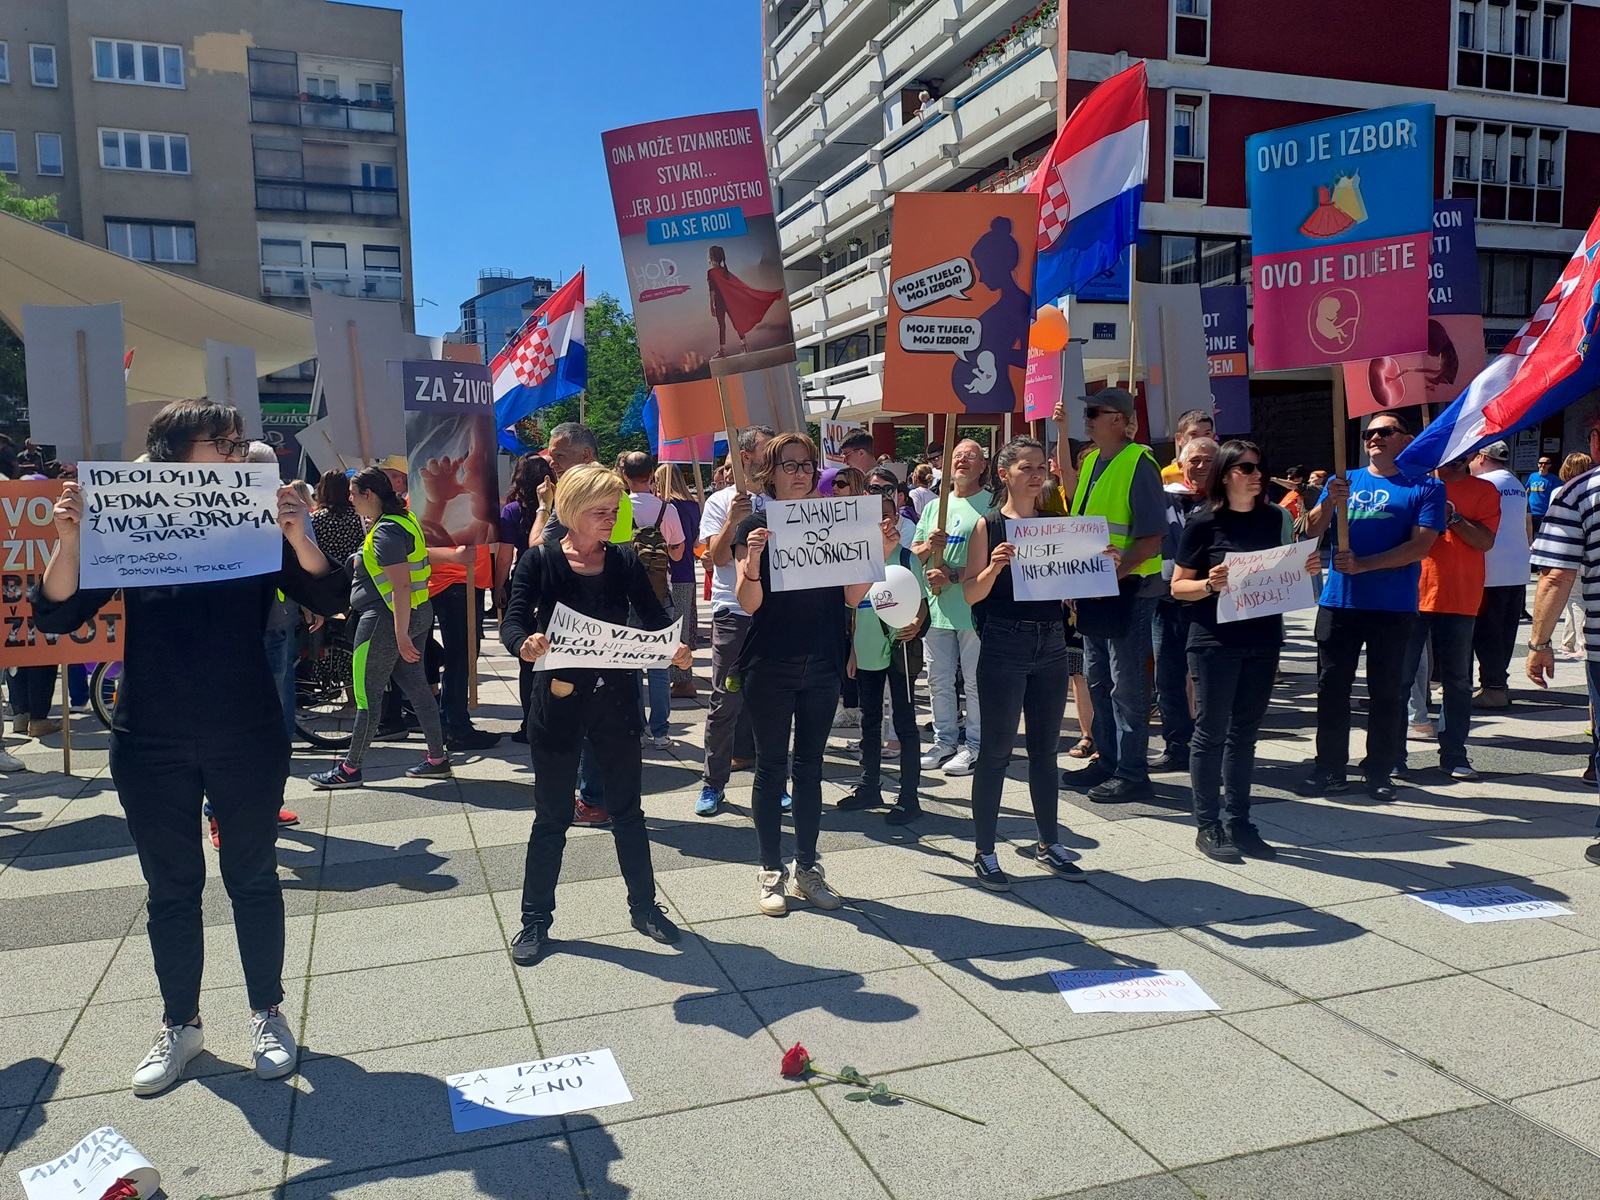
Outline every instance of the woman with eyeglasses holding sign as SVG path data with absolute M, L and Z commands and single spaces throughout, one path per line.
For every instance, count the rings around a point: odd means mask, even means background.
M 1198 710 L 1191 743 L 1190 768 L 1193 808 L 1198 827 L 1196 845 L 1207 857 L 1237 863 L 1242 855 L 1269 860 L 1277 855 L 1250 821 L 1250 790 L 1259 726 L 1267 710 L 1284 636 L 1281 614 L 1221 623 L 1218 616 L 1218 598 L 1230 585 L 1226 554 L 1274 549 L 1295 541 L 1290 513 L 1266 500 L 1260 450 L 1249 441 L 1229 440 L 1217 452 L 1207 497 L 1180 533 L 1171 587 L 1173 599 L 1191 605 L 1187 650 Z M 1320 556 L 1314 542 L 1307 542 L 1304 569 L 1313 576 L 1321 571 Z
M 346 583 L 308 534 L 308 508 L 293 488 L 277 491 L 276 520 L 284 541 L 281 567 L 270 574 L 212 582 L 126 587 L 124 661 L 110 738 L 110 770 L 147 885 L 148 934 L 165 1015 L 154 1045 L 132 1074 L 133 1093 L 152 1096 L 179 1080 L 186 1064 L 204 1047 L 200 1010 L 204 942 L 201 901 L 207 874 L 201 834 L 201 804 L 208 799 L 220 832 L 219 854 L 222 882 L 230 898 L 252 1023 L 254 1067 L 259 1078 L 274 1079 L 294 1071 L 298 1050 L 287 1020 L 280 1012 L 286 920 L 275 852 L 279 815 L 290 764 L 290 743 L 263 639 L 267 616 L 279 590 L 313 611 L 332 616 L 344 607 Z M 84 504 L 78 483 L 67 482 L 54 508 L 58 542 L 40 584 L 33 589 L 34 621 L 43 633 L 69 634 L 93 619 L 114 589 L 80 587 L 80 534 Z M 241 435 L 240 413 L 232 406 L 190 400 L 171 403 L 158 413 L 146 433 L 150 462 L 203 465 L 242 463 L 249 441 Z
M 805 899 L 823 909 L 837 909 L 843 902 L 827 884 L 816 850 L 822 811 L 821 765 L 850 649 L 847 615 L 867 593 L 869 584 L 772 591 L 767 511 L 754 512 L 739 525 L 733 544 L 737 601 L 753 618 L 740 660 L 741 684 L 754 735 L 757 758 L 752 804 L 760 855 L 758 908 L 769 916 L 785 916 L 789 899 Z M 783 432 L 763 445 L 754 480 L 772 500 L 797 500 L 814 496 L 818 470 L 816 446 L 807 436 Z M 791 788 L 796 850 L 793 877 L 785 868 L 781 853 L 781 806 L 793 735 Z
M 1062 878 L 1077 881 L 1086 877 L 1059 841 L 1057 756 L 1069 685 L 1064 605 L 1060 600 L 1018 601 L 1014 594 L 1011 565 L 1016 548 L 1008 541 L 1005 521 L 1035 519 L 1049 474 L 1043 445 L 1031 437 L 1013 437 L 994 458 L 996 504 L 971 531 L 961 585 L 981 637 L 975 682 L 978 705 L 983 715 L 983 734 L 971 791 L 976 844 L 974 869 L 981 886 L 994 891 L 1008 891 L 1011 885 L 999 862 L 994 845 L 1004 777 L 1021 724 L 1025 719 L 1029 790 L 1039 838 L 1029 854 L 1042 866 Z M 971 570 L 976 563 L 986 563 L 981 572 Z

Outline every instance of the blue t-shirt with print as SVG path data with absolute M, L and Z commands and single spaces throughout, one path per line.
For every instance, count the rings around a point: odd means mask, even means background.
M 1540 519 L 1546 515 L 1554 492 L 1560 488 L 1561 483 L 1558 475 L 1547 475 L 1536 471 L 1529 476 L 1527 483 L 1527 498 L 1529 514 Z
M 1348 505 L 1350 550 L 1359 558 L 1380 554 L 1407 542 L 1416 526 L 1443 532 L 1447 517 L 1445 487 L 1433 478 L 1411 479 L 1402 475 L 1382 477 L 1362 467 L 1345 473 L 1351 489 Z M 1320 603 L 1326 607 L 1397 612 L 1418 612 L 1421 561 L 1408 566 L 1348 576 L 1336 570 L 1328 571 Z

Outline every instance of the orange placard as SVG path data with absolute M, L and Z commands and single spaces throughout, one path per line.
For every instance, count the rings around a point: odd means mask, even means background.
M 1039 203 L 1032 193 L 898 193 L 895 198 L 883 408 L 898 413 L 1008 413 L 1020 411 L 1023 404 Z
M 62 489 L 61 481 L 0 482 L 0 632 L 0 667 L 118 661 L 122 658 L 124 607 L 120 596 L 104 605 L 91 622 L 69 636 L 39 633 L 34 626 L 27 591 L 40 580 L 57 541 L 52 508 Z

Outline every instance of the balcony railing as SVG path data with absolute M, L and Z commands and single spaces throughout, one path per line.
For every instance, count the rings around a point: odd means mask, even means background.
M 395 130 L 395 115 L 392 103 L 269 95 L 253 93 L 251 99 L 251 118 L 253 122 L 299 126 L 317 129 L 342 130 L 394 134 Z
M 346 272 L 262 264 L 261 269 L 262 295 L 274 298 L 308 298 L 310 288 L 316 288 L 349 298 L 398 301 L 403 298 L 402 280 L 399 272 Z
M 266 179 L 258 177 L 256 181 L 256 208 L 266 210 L 385 217 L 399 217 L 398 189 L 370 188 L 347 184 L 328 184 L 303 180 Z

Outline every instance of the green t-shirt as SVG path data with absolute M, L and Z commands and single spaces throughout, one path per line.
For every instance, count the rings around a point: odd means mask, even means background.
M 853 642 L 858 670 L 882 671 L 889 669 L 894 649 L 894 631 L 889 630 L 873 610 L 869 594 L 860 602 L 855 613 Z M 924 596 L 928 596 L 924 567 L 908 548 L 902 557 L 899 546 L 885 560 L 886 565 L 906 565 L 917 578 Z
M 982 522 L 984 515 L 994 506 L 994 497 L 987 489 L 981 489 L 970 498 L 961 498 L 952 493 L 948 499 L 946 525 L 947 543 L 943 559 L 948 566 L 960 568 L 966 565 L 968 540 L 974 527 Z M 975 629 L 970 606 L 965 600 L 962 587 L 957 583 L 930 597 L 930 623 L 933 628 L 964 630 Z M 919 545 L 927 541 L 938 520 L 938 502 L 930 502 L 921 514 L 914 539 Z

